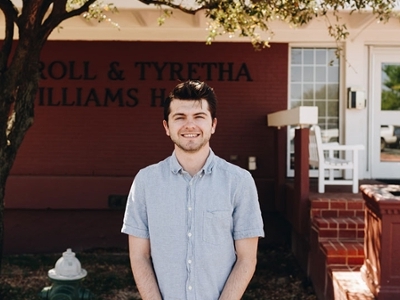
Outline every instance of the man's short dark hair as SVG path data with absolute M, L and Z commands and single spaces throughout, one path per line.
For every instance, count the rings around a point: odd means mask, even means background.
M 211 87 L 204 82 L 199 81 L 195 80 L 188 80 L 177 85 L 170 93 L 168 97 L 164 102 L 164 120 L 168 123 L 168 117 L 170 113 L 170 104 L 173 99 L 184 100 L 192 100 L 197 101 L 206 100 L 208 104 L 209 109 L 213 121 L 216 116 L 216 112 L 217 100 L 216 95 Z

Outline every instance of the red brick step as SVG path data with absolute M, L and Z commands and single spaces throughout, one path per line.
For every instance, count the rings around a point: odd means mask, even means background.
M 362 241 L 356 241 L 332 240 L 327 240 L 320 243 L 321 250 L 322 250 L 326 257 L 326 264 L 329 266 L 335 265 L 354 266 L 361 266 L 364 261 L 364 247 Z
M 325 218 L 316 216 L 312 221 L 312 227 L 317 230 L 319 235 L 319 239 L 323 239 L 327 238 L 332 239 L 339 239 L 348 240 L 346 239 L 355 240 L 364 240 L 364 219 L 360 217 L 344 217 L 330 218 L 332 217 Z
M 311 219 L 318 216 L 327 218 L 346 217 L 364 217 L 364 202 L 362 198 L 354 198 L 348 199 L 337 196 L 332 198 L 323 198 L 311 197 L 311 201 L 310 214 Z

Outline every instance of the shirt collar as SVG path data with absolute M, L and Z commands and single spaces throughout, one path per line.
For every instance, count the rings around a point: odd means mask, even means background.
M 215 155 L 211 148 L 210 147 L 210 152 L 208 157 L 205 163 L 200 172 L 204 174 L 209 174 L 211 173 L 215 163 Z M 170 161 L 170 166 L 172 173 L 177 174 L 182 172 L 183 170 L 182 166 L 179 163 L 176 157 L 176 154 L 174 150 L 173 152 Z

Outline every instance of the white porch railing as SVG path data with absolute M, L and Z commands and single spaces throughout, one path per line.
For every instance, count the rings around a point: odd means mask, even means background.
M 267 118 L 268 126 L 278 127 L 278 129 L 283 126 L 299 126 L 301 129 L 307 126 L 314 125 L 318 123 L 318 107 L 314 106 L 300 106 L 295 108 L 288 110 L 279 111 L 274 113 L 268 114 Z

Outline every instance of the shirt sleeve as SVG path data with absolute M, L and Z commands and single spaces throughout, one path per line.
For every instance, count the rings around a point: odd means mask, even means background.
M 258 198 L 257 189 L 254 180 L 251 175 L 246 170 L 238 185 L 234 197 L 234 205 L 233 220 L 234 224 L 233 233 L 234 240 L 256 237 L 264 237 L 264 233 L 262 216 Z
M 143 175 L 142 171 L 139 171 L 134 180 L 129 193 L 123 221 L 123 225 L 121 231 L 123 233 L 141 238 L 149 238 L 148 222 L 146 205 L 145 190 L 143 182 Z

